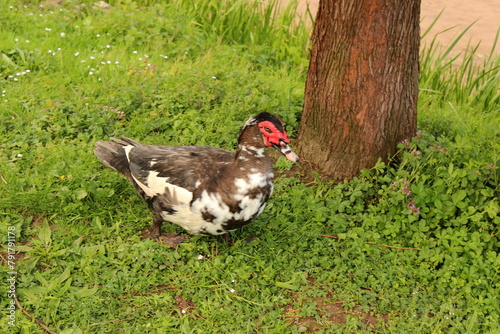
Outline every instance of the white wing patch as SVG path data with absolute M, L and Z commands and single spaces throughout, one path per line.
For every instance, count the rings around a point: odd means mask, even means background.
M 148 197 L 153 197 L 157 195 L 165 193 L 168 188 L 171 195 L 176 197 L 176 202 L 189 205 L 189 204 L 192 199 L 193 193 L 181 187 L 168 183 L 169 177 L 158 177 L 159 172 L 154 171 L 150 171 L 147 178 L 147 186 L 141 182 L 133 175 L 132 176 L 136 182 L 141 188 L 145 193 Z
M 123 147 L 124 150 L 128 161 L 130 162 L 129 154 L 132 148 L 134 148 L 134 146 L 132 145 L 128 145 Z

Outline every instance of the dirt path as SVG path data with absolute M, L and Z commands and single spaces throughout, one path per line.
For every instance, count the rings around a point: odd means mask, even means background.
M 446 45 L 456 38 L 467 26 L 477 20 L 477 21 L 457 45 L 457 50 L 466 48 L 469 41 L 474 45 L 481 41 L 481 45 L 478 49 L 478 55 L 486 55 L 492 50 L 496 34 L 500 26 L 500 4 L 499 0 L 422 0 L 421 9 L 421 29 L 423 33 L 444 8 L 444 11 L 440 18 L 428 35 L 431 39 L 436 34 L 449 28 L 453 29 L 439 35 L 437 39 L 443 44 Z M 319 0 L 299 0 L 299 13 L 305 13 L 308 4 L 314 16 L 317 11 Z M 500 54 L 500 45 L 496 45 L 495 54 Z M 286 3 L 291 0 L 281 0 Z

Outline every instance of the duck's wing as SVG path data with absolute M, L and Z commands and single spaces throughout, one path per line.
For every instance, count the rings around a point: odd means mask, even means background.
M 153 212 L 174 211 L 177 205 L 189 205 L 193 197 L 193 192 L 199 187 L 203 187 L 209 181 L 217 181 L 221 170 L 234 159 L 234 153 L 213 147 L 189 146 L 144 145 L 125 137 L 121 139 L 112 138 L 112 141 L 96 143 L 95 153 L 104 165 L 120 172 L 127 177 L 141 197 L 145 199 Z
M 130 170 L 132 175 L 136 182 L 141 186 L 148 196 L 152 197 L 156 194 L 163 194 L 170 185 L 184 189 L 192 193 L 197 187 L 211 179 L 216 178 L 219 172 L 224 165 L 230 163 L 234 158 L 234 153 L 213 147 L 187 146 L 147 145 L 132 146 L 124 146 L 126 152 Z

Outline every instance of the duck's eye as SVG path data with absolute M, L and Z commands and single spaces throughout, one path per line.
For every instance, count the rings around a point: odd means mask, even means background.
M 269 127 L 265 126 L 264 129 L 267 133 L 272 133 L 272 131 Z

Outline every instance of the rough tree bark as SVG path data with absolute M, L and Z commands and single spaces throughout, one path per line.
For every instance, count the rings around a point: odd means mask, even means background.
M 385 160 L 396 151 L 399 142 L 414 135 L 416 131 L 416 115 L 418 88 L 420 32 L 419 28 L 420 10 L 420 0 L 321 0 L 312 35 L 312 45 L 305 92 L 305 100 L 297 143 L 302 161 L 309 163 L 324 176 L 342 179 L 354 177 L 361 169 L 373 167 L 379 158 Z

